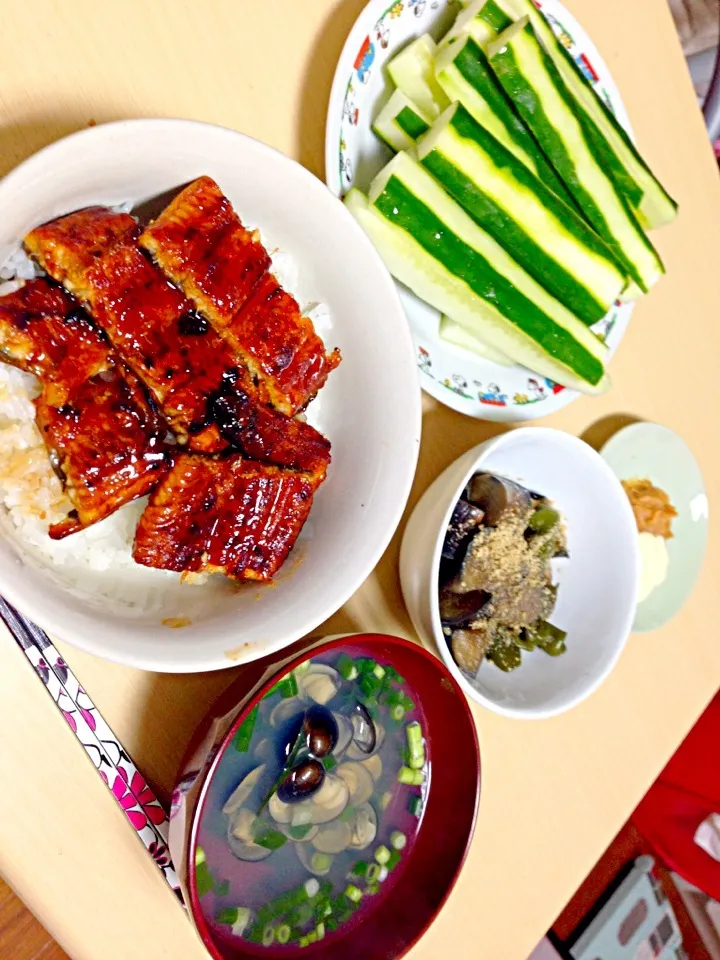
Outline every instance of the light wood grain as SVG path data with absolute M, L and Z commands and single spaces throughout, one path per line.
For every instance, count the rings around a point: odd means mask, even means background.
M 513 722 L 475 708 L 483 761 L 483 791 L 475 842 L 457 888 L 433 928 L 411 954 L 413 960 L 446 956 L 524 960 L 692 724 L 720 683 L 718 530 L 713 516 L 710 552 L 697 590 L 682 615 L 658 634 L 632 638 L 613 676 L 591 700 L 565 717 L 538 723 Z M 282 149 L 321 176 L 325 110 L 335 62 L 362 0 L 276 0 L 272 3 L 167 0 L 108 2 L 38 0 L 33 4 L 6 5 L 0 35 L 0 167 L 8 169 L 37 148 L 88 122 L 149 115 L 192 117 L 237 128 Z M 720 340 L 720 184 L 665 0 L 567 0 L 606 58 L 625 99 L 641 147 L 681 205 L 679 220 L 656 236 L 669 274 L 638 308 L 612 368 L 614 390 L 602 399 L 580 401 L 545 422 L 596 440 L 628 416 L 657 420 L 682 433 L 701 461 L 712 505 L 718 502 L 720 462 L 717 446 Z M 0 636 L 0 868 L 74 960 L 124 960 L 137 957 L 200 959 L 204 954 L 183 914 L 20 653 Z M 194 677 L 161 677 L 107 664 L 67 648 L 68 659 L 140 766 L 167 796 L 186 739 L 212 699 L 236 672 Z M 323 632 L 370 628 L 412 636 L 396 580 L 399 531 L 376 571 Z M 423 446 L 410 504 L 451 460 L 498 429 L 453 413 L 425 397 Z

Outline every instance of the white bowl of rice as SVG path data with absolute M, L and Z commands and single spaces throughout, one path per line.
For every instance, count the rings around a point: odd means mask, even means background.
M 296 546 L 272 585 L 240 584 L 218 575 L 183 582 L 178 574 L 141 567 L 132 560 L 132 539 L 145 499 L 128 504 L 106 520 L 57 542 L 48 538 L 48 526 L 67 512 L 67 502 L 34 422 L 35 378 L 0 362 L 0 594 L 51 634 L 94 654 L 137 667 L 166 672 L 190 672 L 224 668 L 278 651 L 317 627 L 350 597 L 375 566 L 400 520 L 414 474 L 420 435 L 420 395 L 411 339 L 395 288 L 373 247 L 344 208 L 315 177 L 287 157 L 235 131 L 190 121 L 134 120 L 94 127 L 64 139 L 28 159 L 0 182 L 0 294 L 34 274 L 34 268 L 22 251 L 22 238 L 33 226 L 95 203 L 130 209 L 205 174 L 217 180 L 245 223 L 259 228 L 279 279 L 307 310 L 328 346 L 340 348 L 344 359 L 307 411 L 307 419 L 332 442 L 332 464 Z

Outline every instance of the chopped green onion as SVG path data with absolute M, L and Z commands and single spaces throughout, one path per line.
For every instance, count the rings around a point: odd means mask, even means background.
M 375 663 L 372 673 L 377 679 L 381 680 L 385 677 L 386 671 L 379 663 Z
M 256 704 L 248 714 L 240 726 L 235 739 L 235 749 L 239 752 L 247 752 L 249 749 L 258 713 L 258 705 Z
M 332 861 L 330 856 L 324 853 L 316 852 L 311 856 L 310 863 L 313 870 L 319 873 L 329 869 Z
M 329 917 L 325 922 L 326 927 L 329 932 L 333 932 L 338 929 L 339 925 L 338 921 L 333 917 Z
M 375 661 L 369 658 L 359 658 L 356 662 L 357 668 L 360 674 L 368 674 L 373 672 L 375 665 Z
M 381 869 L 381 865 L 377 863 L 373 863 L 369 865 L 369 866 L 365 875 L 365 880 L 367 884 L 373 884 L 377 881 Z
M 397 777 L 398 781 L 405 784 L 415 786 L 421 786 L 424 782 L 424 774 L 422 770 L 418 769 L 412 769 L 407 766 L 402 766 L 399 771 Z
M 380 869 L 377 879 L 379 883 L 383 883 L 387 878 L 389 872 L 387 866 L 383 865 Z
M 417 721 L 413 721 L 406 726 L 406 734 L 408 753 L 408 764 L 411 769 L 418 770 L 424 766 L 425 760 L 425 751 L 421 725 Z
M 289 831 L 290 837 L 295 840 L 303 840 L 308 833 L 312 829 L 313 823 L 306 823 L 304 824 L 290 826 Z
M 206 856 L 204 851 L 202 847 L 198 845 L 196 848 L 195 857 L 195 866 L 198 866 L 206 861 Z
M 375 851 L 374 855 L 375 859 L 380 866 L 387 864 L 391 856 L 390 850 L 384 845 L 380 845 Z
M 228 894 L 230 885 L 227 879 L 217 883 L 214 888 L 215 894 L 219 896 L 224 896 Z
M 204 859 L 196 866 L 196 883 L 198 895 L 201 897 L 212 891 L 215 885 L 215 881 L 208 865 Z
M 337 765 L 337 761 L 332 754 L 328 754 L 322 758 L 322 763 L 326 771 L 330 771 L 334 769 Z
M 262 942 L 263 946 L 270 946 L 274 942 L 275 938 L 275 929 L 273 925 L 267 925 L 263 931 L 262 938 Z
M 386 865 L 388 870 L 392 870 L 399 863 L 401 859 L 401 855 L 399 851 L 393 850 L 391 853 Z
M 345 896 L 353 903 L 359 903 L 362 897 L 362 891 L 356 885 L 349 884 L 346 888 L 344 892 Z
M 281 832 L 268 827 L 262 824 L 254 834 L 255 843 L 269 850 L 276 850 L 283 846 L 287 841 L 287 837 Z
M 397 722 L 401 722 L 405 715 L 405 709 L 401 704 L 397 704 L 392 706 L 389 711 L 391 719 Z
M 291 934 L 291 927 L 287 924 L 281 924 L 277 929 L 275 934 L 277 942 L 281 944 L 285 944 L 289 942 Z
M 317 926 L 315 932 L 318 940 L 324 939 L 325 934 L 325 927 L 324 923 L 320 922 Z
M 419 818 L 423 809 L 423 798 L 419 795 L 411 795 L 408 802 L 408 809 L 411 814 Z
M 299 928 L 304 926 L 313 919 L 314 911 L 309 902 L 306 902 L 295 907 L 290 911 L 283 915 L 283 921 L 293 928 Z
M 275 899 L 270 901 L 258 910 L 258 924 L 265 924 L 269 921 L 283 915 L 293 908 L 304 903 L 319 893 L 320 889 L 320 884 L 316 878 L 312 877 L 296 888 L 285 893 Z
M 300 677 L 308 671 L 310 667 L 310 660 L 306 660 L 294 668 L 294 673 L 296 678 Z
M 354 660 L 344 653 L 340 655 L 337 664 L 338 671 L 345 680 L 350 681 L 357 678 L 359 672 Z
M 404 692 L 391 690 L 385 696 L 385 701 L 390 707 L 398 705 L 402 706 L 406 712 L 411 712 L 414 708 L 415 704 Z
M 401 850 L 405 848 L 407 841 L 406 835 L 400 831 L 396 830 L 391 833 L 390 842 L 392 847 L 397 850 Z
M 369 868 L 369 864 L 363 860 L 356 862 L 351 871 L 352 875 L 360 878 L 365 877 Z
M 392 800 L 392 791 L 386 791 L 380 799 L 380 806 L 383 811 L 388 807 Z
M 363 674 L 359 681 L 360 688 L 365 696 L 369 698 L 375 698 L 381 687 L 381 681 L 376 678 L 373 673 Z
M 369 885 L 366 889 L 366 893 L 373 895 L 377 894 L 379 891 L 379 885 L 376 883 L 374 883 Z

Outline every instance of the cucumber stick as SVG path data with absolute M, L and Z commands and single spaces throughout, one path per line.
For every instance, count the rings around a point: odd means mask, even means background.
M 405 94 L 429 119 L 434 119 L 449 105 L 449 101 L 435 78 L 434 60 L 438 48 L 428 33 L 416 39 L 390 60 L 387 66 L 388 73 L 395 86 Z
M 580 117 L 582 110 L 537 38 L 527 17 L 522 18 L 500 34 L 488 47 L 489 63 L 506 92 L 516 104 L 521 114 L 579 205 L 585 217 L 622 263 L 628 275 L 639 289 L 646 292 L 664 272 L 661 260 L 626 201 L 617 191 L 613 182 L 608 176 Z
M 482 49 L 495 38 L 500 30 L 504 29 L 513 22 L 497 5 L 493 0 L 473 0 L 461 12 L 456 19 L 453 26 L 440 43 L 441 47 L 465 35 L 469 35 Z
M 584 221 L 506 149 L 459 104 L 455 104 L 442 114 L 428 133 L 420 138 L 417 145 L 417 155 L 423 164 L 474 220 L 504 246 L 517 262 L 554 296 L 568 307 L 586 324 L 591 325 L 603 317 L 626 285 L 626 274 L 607 246 Z
M 430 120 L 417 105 L 412 102 L 401 90 L 395 90 L 387 103 L 377 115 L 372 126 L 373 132 L 389 146 L 395 152 L 410 149 L 418 137 L 427 131 L 430 125 Z
M 561 181 L 494 76 L 483 51 L 471 37 L 465 36 L 443 48 L 436 57 L 435 66 L 437 79 L 450 100 L 462 103 L 466 110 L 514 155 L 555 192 L 569 203 L 574 203 Z
M 502 366 L 514 366 L 514 361 L 506 355 L 486 344 L 466 327 L 443 314 L 440 321 L 439 332 L 440 339 L 448 343 L 461 348 Z
M 672 221 L 676 215 L 677 205 L 659 182 L 635 148 L 627 134 L 606 104 L 601 99 L 569 53 L 555 35 L 548 22 L 531 0 L 491 0 L 494 7 L 514 22 L 528 15 L 536 34 L 568 87 L 577 99 L 585 114 L 584 120 L 593 139 L 595 149 L 616 187 L 633 209 L 641 225 L 646 229 L 656 228 Z M 493 17 L 485 18 L 485 11 L 482 6 L 476 14 L 477 28 L 484 36 L 492 30 Z
M 345 200 L 377 247 L 391 273 L 424 300 L 465 327 L 491 347 L 555 381 L 593 394 L 606 388 L 604 363 L 608 352 L 602 342 L 565 307 L 552 297 L 486 232 L 475 223 L 420 164 L 405 153 L 399 153 L 372 182 L 368 204 L 361 195 Z

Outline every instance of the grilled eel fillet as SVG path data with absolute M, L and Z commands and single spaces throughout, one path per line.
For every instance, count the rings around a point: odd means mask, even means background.
M 153 257 L 164 273 L 175 283 L 239 354 L 256 380 L 259 399 L 290 416 L 305 407 L 326 381 L 328 375 L 341 361 L 338 349 L 328 355 L 309 318 L 303 316 L 296 300 L 284 290 L 268 269 L 271 261 L 256 232 L 247 230 L 218 186 L 210 177 L 203 176 L 186 187 L 142 234 L 139 242 Z
M 83 301 L 122 359 L 148 388 L 182 444 L 206 453 L 220 452 L 231 444 L 239 446 L 247 455 L 299 470 L 325 471 L 330 459 L 330 443 L 310 425 L 291 419 L 258 404 L 252 379 L 236 354 L 180 292 L 142 253 L 136 241 L 139 229 L 133 217 L 94 206 L 36 228 L 24 240 L 28 250 L 51 276 Z
M 309 513 L 319 478 L 246 460 L 240 455 L 217 459 L 182 453 L 174 466 L 154 492 L 137 528 L 133 555 L 136 562 L 148 566 L 183 572 L 220 572 L 237 579 L 269 581 L 286 559 Z
M 35 401 L 36 420 L 52 462 L 74 507 L 67 519 L 50 527 L 50 536 L 56 540 L 100 521 L 126 503 L 149 492 L 169 467 L 169 453 L 162 440 L 167 429 L 135 376 L 116 361 L 105 339 L 92 325 L 86 313 L 63 290 L 42 279 L 29 280 L 21 289 L 0 298 L 0 357 L 15 366 L 40 378 L 41 394 Z

